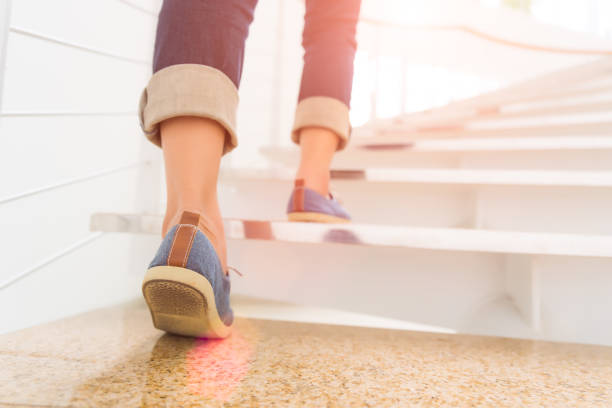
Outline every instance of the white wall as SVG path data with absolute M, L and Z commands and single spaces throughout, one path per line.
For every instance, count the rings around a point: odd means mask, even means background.
M 0 270 L 0 285 L 4 286 L 14 278 L 27 274 L 23 278 L 0 290 L 0 309 L 13 313 L 2 313 L 0 332 L 79 312 L 137 296 L 143 270 L 158 239 L 107 234 L 97 235 L 89 231 L 89 217 L 92 212 L 103 211 L 137 212 L 158 210 L 159 172 L 150 160 L 159 154 L 141 137 L 136 114 L 139 93 L 149 77 L 155 24 L 155 11 L 160 3 L 156 0 L 132 0 L 135 6 L 119 0 L 12 0 L 7 37 L 0 123 L 0 242 L 3 266 Z

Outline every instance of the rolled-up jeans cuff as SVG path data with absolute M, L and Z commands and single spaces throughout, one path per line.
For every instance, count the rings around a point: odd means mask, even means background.
M 238 92 L 233 82 L 221 71 L 208 66 L 197 64 L 178 64 L 166 67 L 153 74 L 148 84 L 141 94 L 139 106 L 139 115 L 140 125 L 147 138 L 155 144 L 161 147 L 160 122 L 167 119 L 180 116 L 192 116 L 208 118 L 216 121 L 226 130 L 226 138 L 224 148 L 224 154 L 237 147 L 236 126 L 236 113 L 238 102 Z
M 320 127 L 328 129 L 337 134 L 340 140 L 339 141 L 337 150 L 343 149 L 347 144 L 350 138 L 351 130 L 349 119 L 349 110 L 348 106 L 339 100 L 331 97 L 321 96 L 316 96 L 303 99 L 299 102 L 296 110 L 295 119 L 292 131 L 292 140 L 299 145 L 299 140 L 300 130 L 306 127 Z

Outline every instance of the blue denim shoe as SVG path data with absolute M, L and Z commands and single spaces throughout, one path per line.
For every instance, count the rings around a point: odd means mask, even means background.
M 159 329 L 176 334 L 195 337 L 222 338 L 228 336 L 233 322 L 233 312 L 229 304 L 230 280 L 211 242 L 198 228 L 200 218 L 199 214 L 185 211 L 182 215 L 179 224 L 174 226 L 165 237 L 145 276 L 142 288 L 143 294 L 151 312 L 154 326 Z
M 331 223 L 345 223 L 350 222 L 350 216 L 342 207 L 334 197 L 330 193 L 330 197 L 326 197 L 311 189 L 305 187 L 303 179 L 296 179 L 294 189 L 289 199 L 287 209 L 288 221 Z

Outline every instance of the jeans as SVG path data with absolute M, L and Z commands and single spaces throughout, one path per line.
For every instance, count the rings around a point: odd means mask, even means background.
M 225 128 L 227 136 L 224 153 L 237 146 L 236 123 L 237 95 L 243 67 L 245 43 L 257 0 L 164 0 L 159 16 L 153 63 L 153 75 L 141 95 L 139 110 L 140 123 L 145 135 L 160 146 L 159 122 L 172 117 L 189 115 L 214 119 Z M 303 32 L 304 64 L 292 136 L 294 142 L 299 143 L 299 129 L 309 126 L 324 127 L 334 132 L 340 137 L 339 150 L 345 146 L 351 133 L 348 114 L 353 74 L 353 62 L 356 49 L 355 33 L 361 0 L 306 0 L 305 24 Z

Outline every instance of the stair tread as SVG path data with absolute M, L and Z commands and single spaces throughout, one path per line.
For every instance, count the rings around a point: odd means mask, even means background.
M 505 406 L 511 401 L 538 406 L 604 405 L 612 399 L 612 348 L 608 347 L 454 334 L 434 333 L 238 318 L 231 336 L 221 341 L 196 340 L 184 337 L 164 335 L 152 327 L 148 311 L 142 302 L 132 302 L 0 336 L 0 363 L 3 367 L 0 388 L 3 403 L 16 405 L 59 406 L 116 406 L 119 400 L 121 405 L 166 406 L 244 406 L 286 406 L 289 401 L 298 406 L 361 406 L 365 402 L 373 406 L 420 405 L 424 402 L 441 406 L 469 405 L 486 397 L 486 405 Z
M 332 180 L 358 180 L 372 182 L 432 183 L 461 184 L 510 185 L 527 186 L 612 187 L 612 171 L 522 170 L 472 169 L 411 168 L 395 168 L 339 169 L 335 168 L 331 174 Z M 295 175 L 295 170 L 290 168 L 230 168 L 221 170 L 221 179 L 225 181 L 232 180 L 268 180 L 291 181 Z
M 434 123 L 428 126 L 415 124 L 408 122 L 401 122 L 375 126 L 367 126 L 365 129 L 376 131 L 391 131 L 396 132 L 401 131 L 412 132 L 438 130 L 435 128 L 442 127 L 455 128 L 459 131 L 484 130 L 494 131 L 499 130 L 516 129 L 533 127 L 546 128 L 547 126 L 572 125 L 578 126 L 583 125 L 609 125 L 612 118 L 612 113 L 607 111 L 589 111 L 585 112 L 580 112 L 564 114 L 560 112 L 556 115 L 549 114 L 531 115 L 524 113 L 520 115 L 501 114 L 488 116 L 484 115 L 460 120 L 444 122 Z
M 361 127 L 354 130 L 355 139 L 370 138 L 381 140 L 401 140 L 406 141 L 424 139 L 484 138 L 512 137 L 516 138 L 537 137 L 549 137 L 574 136 L 582 134 L 591 135 L 609 135 L 612 128 L 612 121 L 554 123 L 540 124 L 516 124 L 512 126 L 478 127 L 472 127 L 460 125 L 434 125 L 417 128 L 399 124 L 391 124 L 379 127 Z
M 521 127 L 538 125 L 583 124 L 608 122 L 612 116 L 612 99 L 610 95 L 605 95 L 598 100 L 588 103 L 571 103 L 571 100 L 546 103 L 528 102 L 511 104 L 481 112 L 476 111 L 469 115 L 461 115 L 438 118 L 433 117 L 429 119 L 413 120 L 399 117 L 380 122 L 376 121 L 365 124 L 357 130 L 385 130 L 391 128 L 409 131 L 415 131 L 440 127 L 456 127 L 467 130 L 484 128 L 491 129 L 504 129 L 511 125 Z
M 453 139 L 416 140 L 412 142 L 404 140 L 381 140 L 374 138 L 354 139 L 347 149 L 337 154 L 343 156 L 348 156 L 355 153 L 362 154 L 364 150 L 370 150 L 373 155 L 388 151 L 400 151 L 407 156 L 413 152 L 461 152 L 484 151 L 515 151 L 548 150 L 589 150 L 612 149 L 612 137 L 606 136 L 562 136 L 564 137 L 517 138 Z M 277 160 L 285 156 L 290 156 L 295 164 L 295 158 L 299 156 L 299 151 L 295 146 L 285 147 L 278 147 L 268 146 L 259 150 L 268 158 Z
M 326 224 L 260 220 L 224 219 L 227 239 L 247 239 L 309 244 L 316 243 L 342 244 L 442 250 L 502 253 L 556 255 L 598 257 L 612 257 L 612 236 L 488 230 L 453 228 L 436 228 L 363 224 Z M 99 213 L 91 216 L 91 228 L 95 231 L 160 234 L 162 217 L 149 215 L 128 215 Z

